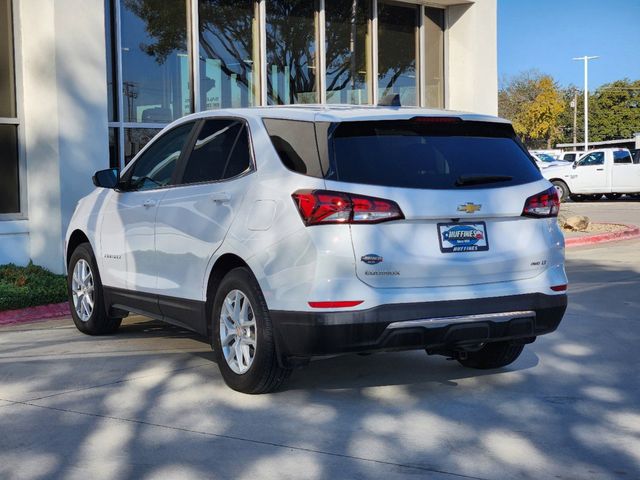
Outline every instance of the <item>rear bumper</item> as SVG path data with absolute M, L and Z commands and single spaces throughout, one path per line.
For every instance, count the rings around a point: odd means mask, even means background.
M 552 332 L 557 328 L 567 307 L 567 295 L 545 295 L 540 293 L 464 300 L 384 305 L 366 310 L 329 312 L 308 312 L 272 311 L 271 316 L 275 332 L 279 358 L 307 357 L 343 353 L 426 348 L 434 350 L 451 348 L 460 345 L 505 340 L 527 339 Z

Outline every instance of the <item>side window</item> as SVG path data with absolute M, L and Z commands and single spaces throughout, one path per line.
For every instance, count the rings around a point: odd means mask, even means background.
M 263 121 L 272 143 L 284 166 L 290 170 L 301 174 L 319 178 L 323 177 L 316 139 L 315 126 L 313 122 L 265 118 Z
M 217 181 L 232 178 L 248 170 L 251 166 L 251 159 L 249 145 L 248 130 L 244 122 L 239 120 L 213 119 L 205 122 L 199 134 L 192 151 L 189 155 L 181 183 L 185 184 Z
M 593 152 L 595 153 L 588 154 L 580 159 L 578 163 L 579 166 L 595 166 L 604 164 L 604 152 Z
M 195 123 L 191 122 L 177 127 L 165 133 L 159 138 L 139 157 L 131 168 L 131 172 L 125 180 L 128 190 L 148 190 L 163 187 L 170 183 L 182 150 Z
M 575 159 L 576 155 L 574 154 L 565 154 L 564 156 L 564 160 L 566 161 L 573 162 Z
M 626 151 L 615 151 L 614 154 L 614 164 L 632 164 L 633 162 L 630 152 Z

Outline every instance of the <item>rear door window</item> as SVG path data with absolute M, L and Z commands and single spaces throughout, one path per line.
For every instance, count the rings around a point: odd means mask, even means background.
M 247 125 L 243 121 L 231 119 L 212 119 L 205 122 L 200 131 L 185 166 L 181 184 L 188 184 L 218 181 L 235 177 L 243 173 L 251 168 L 251 158 Z
M 327 178 L 345 182 L 419 189 L 484 188 L 491 186 L 507 186 L 527 183 L 542 179 L 539 171 L 516 138 L 511 125 L 481 122 L 453 121 L 449 122 L 418 118 L 411 120 L 346 122 L 337 124 L 329 140 L 330 161 L 332 165 Z
M 630 152 L 626 151 L 615 151 L 614 154 L 614 164 L 632 164 L 633 162 Z

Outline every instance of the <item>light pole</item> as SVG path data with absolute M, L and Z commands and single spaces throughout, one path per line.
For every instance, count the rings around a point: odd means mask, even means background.
M 577 120 L 577 92 L 574 92 L 574 96 L 573 99 L 570 104 L 571 108 L 573 108 L 573 144 L 574 148 L 577 148 L 577 134 L 576 130 Z
M 585 56 L 581 57 L 573 58 L 573 60 L 582 60 L 584 63 L 584 147 L 585 153 L 588 149 L 588 60 L 599 58 L 599 56 Z

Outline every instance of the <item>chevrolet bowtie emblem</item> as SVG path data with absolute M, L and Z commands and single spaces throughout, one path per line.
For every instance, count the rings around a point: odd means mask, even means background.
M 482 205 L 469 202 L 465 204 L 463 204 L 458 206 L 457 211 L 462 212 L 469 214 L 475 213 L 481 209 Z

